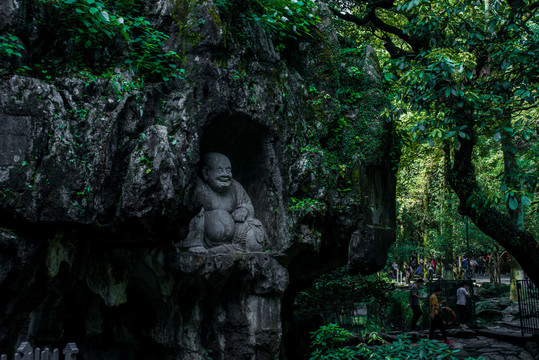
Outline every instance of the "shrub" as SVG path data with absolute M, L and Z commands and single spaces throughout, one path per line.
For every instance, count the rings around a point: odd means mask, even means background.
M 311 355 L 310 360 L 335 359 L 354 359 L 355 355 L 355 350 L 344 347 L 337 347 L 352 337 L 352 333 L 340 327 L 339 325 L 330 323 L 330 324 L 322 326 L 317 330 L 311 333 L 312 342 L 310 346 L 315 348 Z
M 335 324 L 329 324 L 321 327 L 316 331 L 311 333 L 312 342 L 310 346 L 316 349 L 311 353 L 311 360 L 322 360 L 332 359 L 336 360 L 347 359 L 358 359 L 389 360 L 393 359 L 406 360 L 457 359 L 457 354 L 460 350 L 452 350 L 446 345 L 437 341 L 422 339 L 418 343 L 413 343 L 408 335 L 400 335 L 397 340 L 391 343 L 385 342 L 375 333 L 371 333 L 368 337 L 368 343 L 362 343 L 355 347 L 345 347 L 341 344 L 351 338 L 352 334 Z M 374 346 L 370 344 L 382 342 L 382 344 Z M 466 360 L 474 360 L 471 357 Z

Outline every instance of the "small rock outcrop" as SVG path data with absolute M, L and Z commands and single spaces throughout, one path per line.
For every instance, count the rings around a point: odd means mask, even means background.
M 7 352 L 20 341 L 57 346 L 76 341 L 83 359 L 286 359 L 284 340 L 294 296 L 319 273 L 347 262 L 351 271 L 374 272 L 385 264 L 387 249 L 393 240 L 395 180 L 391 165 L 393 149 L 391 124 L 379 116 L 387 102 L 380 88 L 380 71 L 372 48 L 345 45 L 334 33 L 327 16 L 319 9 L 322 22 L 308 35 L 283 39 L 256 21 L 251 12 L 262 11 L 245 1 L 215 2 L 161 0 L 134 3 L 149 25 L 167 35 L 160 46 L 177 55 L 177 76 L 156 78 L 151 65 L 143 82 L 134 70 L 111 62 L 113 58 L 133 57 L 132 48 L 115 38 L 96 50 L 88 39 L 79 59 L 72 61 L 83 40 L 66 24 L 52 15 L 55 2 L 23 0 L 0 6 L 0 33 L 16 36 L 10 45 L 18 47 L 21 56 L 0 56 L 0 312 L 0 353 Z M 263 229 L 256 246 L 227 246 L 214 251 L 195 251 L 184 244 L 202 207 L 195 199 L 197 183 L 202 176 L 203 156 L 211 152 L 224 153 L 232 164 L 233 176 L 249 196 L 255 218 Z M 105 24 L 112 21 L 112 12 L 98 11 Z

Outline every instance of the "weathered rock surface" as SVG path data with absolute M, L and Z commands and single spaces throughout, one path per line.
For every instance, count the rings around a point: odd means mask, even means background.
M 227 32 L 217 7 L 210 1 L 200 2 L 155 1 L 146 13 L 154 25 L 169 32 L 168 47 L 183 53 L 186 79 L 135 86 L 133 74 L 117 68 L 106 77 L 91 78 L 81 73 L 64 73 L 53 80 L 7 73 L 0 78 L 0 352 L 10 353 L 17 341 L 27 340 L 37 345 L 61 346 L 67 342 L 76 341 L 85 359 L 206 359 L 209 351 L 212 359 L 286 359 L 286 350 L 282 345 L 290 309 L 297 292 L 322 271 L 347 262 L 354 271 L 374 272 L 385 263 L 386 250 L 393 240 L 394 210 L 394 178 L 390 168 L 391 137 L 388 124 L 377 115 L 381 109 L 377 64 L 370 47 L 356 52 L 352 59 L 364 75 L 357 86 L 368 82 L 373 89 L 335 119 L 333 111 L 337 74 L 344 78 L 348 64 L 338 62 L 338 40 L 327 23 L 321 25 L 319 38 L 307 38 L 290 45 L 286 53 L 276 52 L 272 36 L 240 13 L 233 19 L 243 24 L 241 40 Z M 235 177 L 245 188 L 269 238 L 263 253 L 191 254 L 176 246 L 187 234 L 190 219 L 198 212 L 192 199 L 202 155 L 210 150 L 225 153 L 231 160 Z M 9 31 L 25 41 L 26 52 L 20 62 L 40 58 L 47 49 L 46 35 L 39 31 L 43 23 L 51 22 L 32 0 L 19 0 L 0 7 L 0 31 Z M 354 165 L 331 168 L 325 158 L 333 150 Z M 179 30 L 171 15 L 179 7 L 190 36 Z M 24 11 L 35 11 L 22 25 L 20 16 L 13 21 L 9 15 Z M 336 138 L 331 126 L 338 121 L 341 127 Z M 0 67 L 13 66 L 11 60 L 0 59 Z M 348 153 L 355 141 L 367 144 Z

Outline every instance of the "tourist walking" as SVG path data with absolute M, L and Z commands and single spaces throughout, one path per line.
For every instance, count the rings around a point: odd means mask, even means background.
M 477 267 L 478 263 L 473 257 L 470 261 L 471 273 L 471 277 L 476 276 L 478 270 Z
M 478 260 L 478 275 L 483 276 L 485 275 L 485 260 L 483 256 L 480 256 Z
M 410 306 L 413 312 L 413 315 L 411 324 L 411 328 L 415 330 L 419 329 L 417 322 L 422 314 L 420 304 L 420 300 L 426 298 L 426 296 L 423 297 L 419 295 L 419 289 L 423 284 L 424 280 L 420 278 L 413 284 L 412 284 L 410 288 L 409 301 Z
M 429 313 L 431 320 L 429 335 L 429 339 L 433 340 L 436 329 L 439 329 L 442 335 L 443 339 L 446 344 L 452 343 L 452 341 L 448 340 L 447 335 L 440 311 L 438 297 L 441 293 L 441 288 L 437 286 L 432 294 L 429 299 Z
M 434 265 L 431 263 L 428 264 L 428 270 L 427 268 L 428 274 L 428 279 L 429 281 L 433 281 L 434 279 L 434 274 L 435 272 Z
M 462 282 L 457 290 L 457 307 L 459 314 L 459 326 L 463 328 L 467 328 L 466 323 L 470 316 L 469 310 L 467 306 L 466 307 L 467 300 L 470 296 L 469 287 L 468 283 Z
M 423 269 L 421 265 L 422 264 L 418 264 L 418 265 L 414 273 L 414 274 L 419 276 L 423 276 Z
M 406 284 L 410 284 L 410 278 L 413 271 L 413 269 L 405 260 L 404 264 L 405 276 L 406 280 Z
M 398 271 L 399 271 L 397 262 L 394 261 L 392 265 L 393 272 L 395 280 L 397 281 L 398 279 Z
M 463 257 L 460 262 L 461 264 L 461 277 L 464 278 L 468 278 L 468 259 L 465 257 Z

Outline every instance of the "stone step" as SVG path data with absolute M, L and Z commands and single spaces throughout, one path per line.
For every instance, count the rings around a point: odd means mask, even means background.
M 525 333 L 523 337 L 521 332 L 513 330 L 500 328 L 486 328 L 484 329 L 477 329 L 476 332 L 479 335 L 502 341 L 516 345 L 524 347 L 527 342 L 533 340 L 533 336 Z

